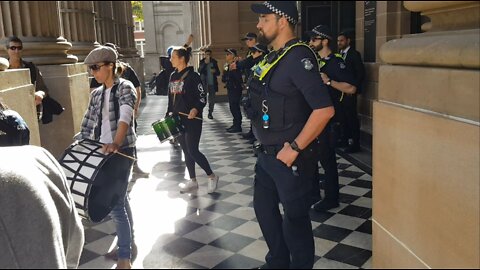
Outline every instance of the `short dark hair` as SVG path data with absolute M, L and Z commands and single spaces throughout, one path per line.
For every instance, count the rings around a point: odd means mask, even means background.
M 184 47 L 177 47 L 179 48 L 174 48 L 173 51 L 177 53 L 179 57 L 184 57 L 185 59 L 185 63 L 188 64 L 191 57 L 191 53 L 192 49 L 191 47 L 186 48 Z
M 206 54 L 208 52 L 212 53 L 212 50 L 210 49 L 206 49 L 205 52 Z
M 7 50 L 11 42 L 20 43 L 22 46 L 23 44 L 23 43 L 21 39 L 16 36 L 12 36 L 8 38 L 7 37 L 6 44 Z
M 339 33 L 338 36 L 343 36 L 347 39 L 350 39 L 351 41 L 352 37 L 352 36 L 350 32 L 348 31 L 343 31 Z

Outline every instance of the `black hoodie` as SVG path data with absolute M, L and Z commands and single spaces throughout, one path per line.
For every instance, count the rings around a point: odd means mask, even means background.
M 193 67 L 189 66 L 180 72 L 175 71 L 171 74 L 169 82 L 168 91 L 169 100 L 168 105 L 167 113 L 172 112 L 177 115 L 180 112 L 188 114 L 192 108 L 196 108 L 199 112 L 197 117 L 202 118 L 202 113 L 206 103 L 206 94 L 199 74 L 194 71 Z M 182 119 L 187 116 L 180 115 Z
M 168 85 L 170 76 L 174 69 L 168 57 L 166 57 L 162 56 L 161 58 L 160 56 L 160 62 L 163 69 L 162 70 L 157 76 L 155 81 L 156 89 L 156 95 L 168 95 Z

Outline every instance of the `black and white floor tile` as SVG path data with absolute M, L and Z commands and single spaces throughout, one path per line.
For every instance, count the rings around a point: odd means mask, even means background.
M 148 178 L 138 178 L 134 173 L 130 188 L 130 200 L 134 218 L 135 241 L 138 247 L 138 257 L 133 264 L 133 268 L 251 268 L 263 264 L 267 248 L 252 208 L 253 182 L 253 166 L 256 160 L 251 150 L 251 145 L 238 134 L 225 133 L 225 129 L 231 125 L 231 117 L 227 103 L 216 104 L 213 121 L 205 118 L 200 148 L 210 162 L 213 170 L 220 178 L 217 193 L 207 195 L 207 178 L 202 169 L 197 166 L 197 177 L 200 186 L 198 191 L 191 194 L 180 194 L 178 184 L 188 176 L 182 157 L 182 152 L 168 143 L 160 144 L 150 124 L 166 115 L 166 97 L 148 96 L 142 106 L 142 113 L 138 120 L 139 126 L 138 149 L 139 165 L 143 170 L 152 172 Z M 339 170 L 341 203 L 339 207 L 325 213 L 318 213 L 312 210 L 311 217 L 316 249 L 316 262 L 313 268 L 371 268 L 372 244 L 371 236 L 372 194 L 372 181 L 370 176 L 341 157 L 337 157 Z M 92 224 L 84 221 L 86 241 L 79 268 L 114 268 L 116 262 L 103 258 L 104 254 L 115 246 L 115 227 L 112 221 L 108 219 L 102 223 Z M 244 123 L 243 127 L 246 133 L 248 123 Z

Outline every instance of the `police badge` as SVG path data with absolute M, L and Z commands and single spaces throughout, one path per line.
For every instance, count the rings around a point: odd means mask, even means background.
M 313 68 L 313 65 L 310 59 L 309 58 L 305 58 L 300 61 L 303 63 L 305 69 L 309 71 Z

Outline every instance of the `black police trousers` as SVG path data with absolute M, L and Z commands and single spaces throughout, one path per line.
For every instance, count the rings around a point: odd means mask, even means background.
M 311 222 L 309 214 L 311 185 L 315 174 L 315 159 L 303 159 L 299 157 L 296 162 L 298 175 L 294 175 L 293 171 L 273 155 L 259 152 L 255 170 L 254 193 L 254 210 L 262 232 L 269 250 L 265 258 L 268 268 L 277 269 L 309 269 L 313 267 L 315 250 Z M 283 206 L 284 212 L 283 219 L 279 208 L 279 201 Z
M 227 88 L 227 92 L 228 96 L 230 111 L 232 113 L 233 119 L 233 126 L 237 127 L 241 127 L 242 120 L 242 116 L 240 107 L 240 103 L 242 96 L 242 89 L 241 87 L 239 88 Z
M 329 138 L 328 135 L 323 133 L 318 137 L 319 143 L 318 159 L 324 171 L 323 187 L 325 192 L 324 201 L 339 202 L 339 185 L 338 168 L 334 146 L 335 142 L 330 141 L 333 138 Z M 317 168 L 316 172 L 316 176 L 313 183 L 312 193 L 312 197 L 320 197 L 320 187 L 319 183 L 320 179 L 320 176 Z M 317 165 L 318 168 L 318 162 Z
M 353 139 L 353 146 L 359 146 L 360 132 L 360 122 L 358 117 L 357 108 L 357 95 L 355 94 L 353 95 L 344 95 L 343 101 L 340 104 L 341 121 L 343 132 L 343 140 L 348 143 L 348 139 Z

